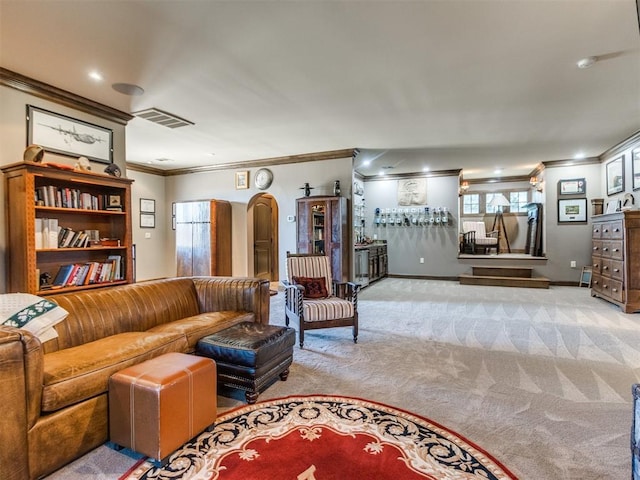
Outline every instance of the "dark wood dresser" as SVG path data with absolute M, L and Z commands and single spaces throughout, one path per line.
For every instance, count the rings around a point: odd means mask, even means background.
M 599 215 L 592 217 L 592 263 L 593 267 L 591 295 L 601 298 L 617 305 L 626 313 L 640 311 L 640 211 L 627 211 L 618 213 Z

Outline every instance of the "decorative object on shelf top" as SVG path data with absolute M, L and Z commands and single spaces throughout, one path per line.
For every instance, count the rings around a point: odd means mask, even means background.
M 39 145 L 32 144 L 26 147 L 23 154 L 23 161 L 28 162 L 41 163 L 43 159 L 45 151 L 44 148 Z
M 336 196 L 340 196 L 341 193 L 340 182 L 339 180 L 335 180 L 333 190 L 334 195 Z
M 88 158 L 82 156 L 77 159 L 75 166 L 76 171 L 77 170 L 86 171 L 90 171 L 91 167 Z
M 308 183 L 304 183 L 303 187 L 300 187 L 300 189 L 304 190 L 304 195 L 305 197 L 309 197 L 311 193 L 311 190 L 315 188 L 314 187 L 310 187 L 310 184 Z
M 467 181 L 462 181 L 460 184 L 459 191 L 460 189 L 460 193 L 465 193 L 469 188 L 469 182 Z
M 122 174 L 120 168 L 114 163 L 113 163 L 109 165 L 104 169 L 104 172 L 112 176 L 120 178 Z

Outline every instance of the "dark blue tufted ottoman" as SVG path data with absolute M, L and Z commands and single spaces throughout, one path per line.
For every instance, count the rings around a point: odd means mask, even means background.
M 284 382 L 288 376 L 293 357 L 293 348 L 295 341 L 295 332 L 293 328 L 270 325 L 264 325 L 253 322 L 243 322 L 202 338 L 198 342 L 196 348 L 196 354 L 214 359 L 217 366 L 217 377 L 218 383 L 227 387 L 244 390 L 247 403 L 252 404 L 256 402 L 259 394 L 279 376 Z

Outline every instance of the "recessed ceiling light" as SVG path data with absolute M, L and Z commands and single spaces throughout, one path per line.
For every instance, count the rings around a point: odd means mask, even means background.
M 576 159 L 584 159 L 586 155 L 585 154 L 584 152 L 577 152 L 574 156 L 573 158 Z
M 379 176 L 383 176 L 385 175 L 385 171 L 384 170 L 380 170 L 378 174 Z
M 131 96 L 139 96 L 144 93 L 144 89 L 137 85 L 125 83 L 112 83 L 112 88 L 116 91 L 123 94 Z
M 370 165 L 371 163 L 371 161 L 369 160 L 364 160 L 362 163 L 363 167 L 364 165 L 365 167 Z
M 494 170 L 494 174 L 498 175 L 502 173 L 502 169 L 500 168 L 498 168 Z
M 422 171 L 424 172 L 428 172 L 429 171 L 429 167 L 423 167 Z
M 94 70 L 92 71 L 90 71 L 88 75 L 91 79 L 98 82 L 103 80 L 103 77 L 98 71 Z
M 589 57 L 586 57 L 582 59 L 580 59 L 577 63 L 578 68 L 583 69 L 589 68 L 590 67 L 596 63 L 598 57 L 592 56 Z

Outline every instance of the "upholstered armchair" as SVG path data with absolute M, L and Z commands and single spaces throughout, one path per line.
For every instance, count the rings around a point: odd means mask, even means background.
M 353 327 L 353 342 L 357 344 L 358 324 L 357 297 L 360 285 L 350 282 L 336 282 L 332 280 L 330 260 L 328 256 L 320 255 L 296 254 L 287 253 L 287 280 L 283 281 L 285 288 L 285 320 L 287 327 L 291 321 L 299 325 L 299 344 L 302 349 L 304 342 L 304 334 L 305 330 L 349 326 Z
M 469 221 L 463 221 L 463 228 L 461 250 L 462 253 L 470 253 L 474 254 L 480 251 L 485 252 L 491 249 L 495 249 L 497 255 L 499 252 L 499 232 L 496 230 L 490 232 L 486 232 L 484 221 L 475 222 Z

